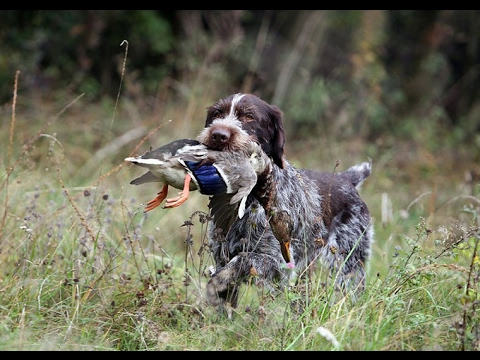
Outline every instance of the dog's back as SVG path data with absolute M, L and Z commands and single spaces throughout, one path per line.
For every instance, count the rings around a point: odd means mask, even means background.
M 372 166 L 372 162 L 364 162 L 355 165 L 339 173 L 328 172 L 308 169 L 298 169 L 299 172 L 315 182 L 319 189 L 319 193 L 323 196 L 323 203 L 324 221 L 328 228 L 333 217 L 346 209 L 357 203 L 364 203 L 359 194 L 358 191 L 365 180 L 371 174 Z
M 358 189 L 362 185 L 366 178 L 370 176 L 372 169 L 372 162 L 364 162 L 359 164 L 354 165 L 344 171 L 337 174 L 333 172 L 329 172 L 313 170 L 309 169 L 299 169 L 299 171 L 307 176 L 316 182 L 319 187 L 326 187 L 333 178 L 338 178 L 353 186 Z
M 365 271 L 366 263 L 371 254 L 371 248 L 374 238 L 374 231 L 370 213 L 367 205 L 362 199 L 358 191 L 365 180 L 372 172 L 372 162 L 365 162 L 355 165 L 337 174 L 307 169 L 298 170 L 318 185 L 319 192 L 322 196 L 322 214 L 323 222 L 327 228 L 328 234 L 324 240 L 326 245 L 321 252 L 320 260 L 331 268 L 337 270 L 341 269 L 342 274 L 352 274 L 346 278 L 342 287 L 348 287 L 363 291 L 365 287 Z M 334 251 L 340 251 L 344 256 L 337 257 Z M 344 258 L 339 265 L 338 260 Z

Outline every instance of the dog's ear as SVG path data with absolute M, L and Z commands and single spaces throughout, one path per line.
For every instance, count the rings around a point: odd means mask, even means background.
M 285 134 L 283 122 L 283 114 L 281 110 L 277 107 L 273 105 L 269 105 L 269 116 L 271 121 L 268 123 L 274 128 L 271 128 L 272 134 L 270 141 L 271 150 L 270 154 L 275 164 L 279 166 L 281 169 L 285 169 L 284 156 L 284 148 L 286 139 Z

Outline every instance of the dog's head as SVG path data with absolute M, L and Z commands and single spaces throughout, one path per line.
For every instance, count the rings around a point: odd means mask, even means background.
M 271 157 L 276 165 L 283 169 L 284 167 L 284 152 L 285 136 L 281 109 L 277 107 L 269 104 L 253 94 L 234 94 L 218 101 L 207 109 L 207 115 L 204 130 L 199 138 L 200 141 L 210 148 L 217 150 L 221 150 L 228 149 L 232 140 L 232 136 L 236 130 L 232 124 L 236 123 L 239 128 L 248 134 L 261 145 L 263 151 Z

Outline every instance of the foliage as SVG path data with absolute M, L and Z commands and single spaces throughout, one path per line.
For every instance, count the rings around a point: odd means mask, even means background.
M 172 48 L 173 37 L 171 27 L 162 14 L 155 11 L 135 10 L 7 10 L 0 14 L 1 26 L 0 35 L 5 51 L 0 61 L 3 65 L 0 72 L 5 77 L 0 79 L 2 84 L 11 83 L 12 75 L 17 69 L 28 76 L 22 86 L 51 90 L 61 89 L 68 87 L 73 91 L 85 92 L 94 99 L 101 95 L 116 95 L 113 89 L 118 88 L 123 58 L 121 45 L 124 40 L 135 41 L 135 49 L 129 56 L 129 60 L 135 68 L 141 66 L 149 77 L 158 75 L 169 70 L 163 69 L 152 70 L 152 63 L 161 63 Z M 11 93 L 1 93 L 3 103 Z
M 123 71 L 127 73 L 124 96 L 135 100 L 148 99 L 147 104 L 153 108 L 163 100 L 157 96 L 168 89 L 174 98 L 185 101 L 194 95 L 212 102 L 226 93 L 242 91 L 257 93 L 287 111 L 292 129 L 300 129 L 303 138 L 313 126 L 323 126 L 333 112 L 336 125 L 335 136 L 342 136 L 345 131 L 357 132 L 375 142 L 388 133 L 408 137 L 414 135 L 417 124 L 404 119 L 423 118 L 429 127 L 454 131 L 464 141 L 473 142 L 479 129 L 478 62 L 478 10 L 319 10 L 313 11 L 277 10 L 6 10 L 0 13 L 0 37 L 3 47 L 0 64 L 1 103 L 8 102 L 13 75 L 18 69 L 24 74 L 20 90 L 34 92 L 39 89 L 44 97 L 61 92 L 84 93 L 89 100 L 97 101 L 106 96 L 115 98 Z M 293 111 L 307 103 L 310 111 Z M 128 45 L 128 61 L 124 62 L 125 40 Z M 205 88 L 207 83 L 215 83 L 217 87 Z M 353 117 L 345 120 L 345 111 Z
M 417 11 L 384 12 L 350 11 L 307 12 L 259 11 L 55 11 L 0 11 L 0 38 L 5 41 L 0 63 L 5 105 L 1 108 L 0 193 L 0 350 L 479 350 L 479 250 L 480 174 L 475 123 L 469 120 L 478 110 L 474 104 L 458 118 L 463 127 L 455 127 L 451 110 L 439 99 L 452 78 L 434 78 L 451 70 L 451 59 L 441 46 L 430 49 L 411 79 L 428 78 L 433 87 L 418 101 L 412 101 L 413 83 L 398 77 L 410 55 L 412 43 L 399 36 L 399 55 L 394 57 L 386 45 L 403 26 L 422 30 L 421 24 L 409 24 Z M 178 138 L 195 137 L 203 126 L 205 108 L 227 93 L 250 90 L 265 98 L 280 98 L 280 88 L 289 89 L 280 103 L 287 131 L 287 157 L 295 166 L 333 171 L 339 158 L 338 172 L 370 156 L 374 171 L 360 190 L 373 216 L 376 236 L 368 269 L 368 290 L 355 302 L 334 292 L 330 279 L 321 267 L 300 284 L 271 292 L 251 281 L 242 287 L 238 309 L 215 309 L 206 303 L 203 290 L 213 263 L 207 241 L 208 222 L 207 199 L 195 193 L 180 208 L 143 213 L 143 204 L 158 191 L 154 186 L 134 187 L 127 183 L 140 173 L 122 159 Z M 436 24 L 459 25 L 460 12 L 440 11 L 427 18 Z M 292 46 L 302 33 L 307 38 L 303 46 Z M 280 81 L 279 70 L 293 75 Z M 87 23 L 100 27 L 89 34 Z M 128 43 L 120 46 L 128 29 Z M 101 36 L 94 42 L 87 34 Z

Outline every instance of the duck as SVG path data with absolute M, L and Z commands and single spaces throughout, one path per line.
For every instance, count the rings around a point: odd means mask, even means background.
M 172 208 L 180 206 L 189 198 L 189 192 L 198 190 L 203 195 L 227 194 L 231 196 L 229 204 L 238 206 L 238 215 L 241 219 L 245 212 L 247 198 L 257 181 L 257 175 L 263 171 L 270 160 L 258 143 L 250 139 L 238 139 L 240 146 L 234 147 L 229 150 L 218 151 L 210 149 L 198 140 L 185 138 L 173 141 L 153 150 L 152 149 L 139 156 L 125 158 L 126 161 L 148 169 L 148 171 L 141 176 L 132 180 L 129 184 L 136 185 L 159 182 L 164 184 L 155 198 L 146 203 L 144 212 L 148 212 L 159 206 L 166 199 L 163 208 Z M 169 187 L 180 189 L 178 196 L 167 199 Z
M 169 186 L 182 190 L 186 201 L 190 191 L 194 191 L 198 189 L 197 184 L 191 181 L 186 175 L 186 170 L 183 164 L 177 160 L 183 155 L 188 154 L 194 159 L 203 160 L 206 154 L 206 147 L 196 140 L 192 139 L 178 139 L 153 150 L 151 149 L 140 156 L 130 157 L 125 158 L 126 161 L 148 169 L 148 171 L 141 176 L 129 182 L 133 185 L 139 185 L 147 183 L 158 182 L 163 183 L 162 187 L 155 198 L 151 200 L 145 205 L 144 212 L 148 212 L 159 206 L 168 195 Z M 177 198 L 178 204 L 180 205 L 181 200 Z

